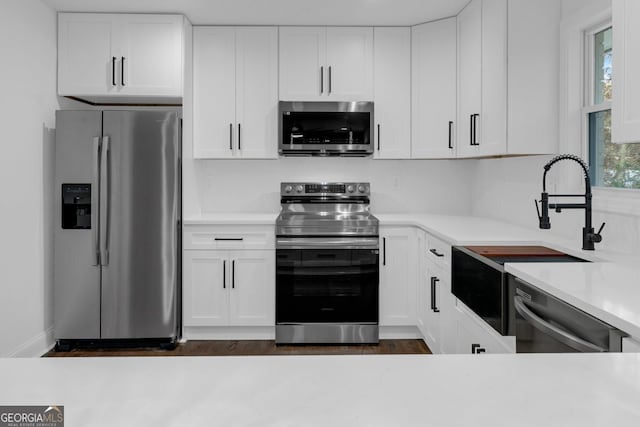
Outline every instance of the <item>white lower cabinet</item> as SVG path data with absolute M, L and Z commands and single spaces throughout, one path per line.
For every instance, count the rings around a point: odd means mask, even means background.
M 185 250 L 183 257 L 183 317 L 185 326 L 273 326 L 275 319 L 275 253 L 271 250 L 233 250 L 229 251 L 213 250 L 200 251 L 196 250 Z
M 453 319 L 455 323 L 455 349 L 452 353 L 464 354 L 501 353 L 515 353 L 515 337 L 506 337 L 499 334 L 461 302 L 456 300 Z
M 380 291 L 379 325 L 384 326 L 416 326 L 416 306 L 415 302 L 416 288 L 416 277 L 418 266 L 416 255 L 416 229 L 412 227 L 388 227 L 380 226 L 380 235 L 381 250 L 380 259 Z

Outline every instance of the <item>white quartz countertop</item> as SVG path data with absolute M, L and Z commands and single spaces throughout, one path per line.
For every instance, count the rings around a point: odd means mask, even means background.
M 309 356 L 93 358 L 0 359 L 0 376 L 3 380 L 0 395 L 1 404 L 64 405 L 67 426 L 404 426 L 581 426 L 637 426 L 640 418 L 640 354 L 540 354 L 536 355 L 513 355 Z

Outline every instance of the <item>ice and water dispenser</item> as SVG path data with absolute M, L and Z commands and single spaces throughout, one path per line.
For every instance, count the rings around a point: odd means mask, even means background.
M 61 225 L 63 229 L 91 229 L 91 184 L 62 184 L 62 223 Z

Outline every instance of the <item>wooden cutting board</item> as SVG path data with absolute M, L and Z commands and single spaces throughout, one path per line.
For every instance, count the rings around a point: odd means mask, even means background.
M 525 256 L 561 256 L 566 254 L 543 246 L 466 246 L 466 248 L 476 253 L 489 258 L 494 257 Z

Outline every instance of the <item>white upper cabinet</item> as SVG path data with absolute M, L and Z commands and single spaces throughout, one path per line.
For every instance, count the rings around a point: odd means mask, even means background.
M 558 152 L 558 80 L 560 3 L 555 0 L 528 1 L 524 0 L 473 0 L 458 14 L 458 104 L 457 157 L 483 157 L 504 155 L 551 154 Z
M 58 95 L 76 97 L 95 102 L 107 102 L 115 97 L 126 100 L 152 100 L 156 102 L 179 103 L 183 93 L 184 48 L 190 27 L 182 15 L 107 14 L 59 13 L 58 18 Z
M 615 64 L 613 68 L 614 77 L 612 109 L 612 141 L 616 143 L 635 143 L 640 142 L 640 56 L 638 52 L 640 48 L 640 27 L 638 23 L 640 19 L 640 3 L 636 0 L 613 0 L 612 4 L 613 20 L 613 49 L 615 57 Z
M 174 15 L 121 15 L 121 22 L 120 29 L 122 37 L 120 64 L 121 68 L 120 83 L 120 93 L 128 95 L 161 96 L 171 96 L 180 97 L 182 93 L 182 87 L 183 17 Z
M 278 93 L 277 87 L 278 53 L 278 28 L 272 27 L 196 27 L 194 34 L 194 158 L 277 158 L 277 115 Z
M 373 28 L 367 27 L 280 27 L 279 55 L 280 99 L 288 101 L 312 101 L 316 100 L 351 101 L 368 101 L 373 99 Z
M 411 85 L 410 79 L 411 67 L 411 30 L 407 27 L 376 27 L 374 31 L 374 115 L 375 119 L 374 138 L 375 147 L 374 158 L 379 159 L 405 159 L 410 157 L 411 141 L 410 129 Z
M 411 158 L 451 158 L 455 156 L 456 86 L 456 17 L 434 22 L 419 25 L 412 28 L 412 71 L 411 75 L 412 89 L 412 127 Z
M 458 16 L 458 100 L 457 153 L 459 157 L 474 157 L 506 154 L 506 148 L 507 58 L 507 0 L 472 0 Z

